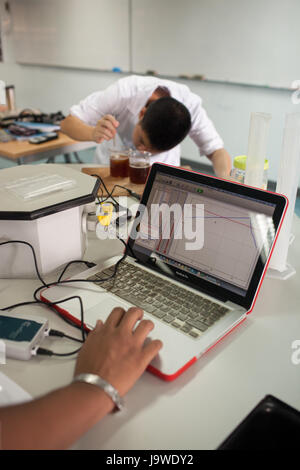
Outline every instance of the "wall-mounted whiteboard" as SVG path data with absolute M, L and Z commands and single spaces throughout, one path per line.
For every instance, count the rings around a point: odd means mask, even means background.
M 118 67 L 123 71 L 130 71 L 130 61 L 129 0 L 11 0 L 11 4 L 16 61 L 23 63 L 106 70 L 111 70 Z
M 9 0 L 11 4 L 16 61 L 24 63 L 106 70 L 118 68 L 125 72 L 145 73 L 150 70 L 165 76 L 201 76 L 214 80 L 289 88 L 294 81 L 300 79 L 300 0 L 21 0 Z
M 203 75 L 208 79 L 263 85 L 290 87 L 293 81 L 300 78 L 300 0 L 295 0 L 132 0 L 132 67 L 135 72 L 142 73 L 151 70 L 163 75 L 177 76 L 184 75 L 190 76 Z

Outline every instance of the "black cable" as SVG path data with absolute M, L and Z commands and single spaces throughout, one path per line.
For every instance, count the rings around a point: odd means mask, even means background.
M 76 354 L 81 350 L 81 347 L 77 349 L 68 353 L 57 353 L 53 351 L 43 348 L 38 348 L 36 352 L 37 355 L 45 355 L 50 356 L 67 357 Z M 58 330 L 51 329 L 49 332 L 49 336 L 61 337 L 73 340 L 79 342 L 83 343 L 84 341 L 77 338 L 72 337 Z
M 130 195 L 138 200 L 142 199 L 139 195 L 130 189 L 124 186 L 118 184 L 114 185 L 112 190 L 113 191 L 109 192 L 103 180 L 100 176 L 96 174 L 92 174 L 91 176 L 93 176 L 99 179 L 101 184 L 102 184 L 107 194 L 107 195 L 104 200 L 103 197 L 103 191 L 101 186 L 100 184 L 102 202 L 97 195 L 98 203 L 99 204 L 101 204 L 111 197 L 118 209 L 119 208 L 121 207 L 118 201 L 116 201 L 112 195 L 116 187 L 119 187 L 126 190 Z M 131 247 L 127 244 L 121 238 L 117 237 L 121 242 L 125 245 L 126 249 L 129 248 L 133 257 L 136 258 L 136 257 Z M 130 213 L 129 209 L 127 208 L 123 208 L 127 210 L 127 214 Z
M 112 192 L 109 192 L 103 180 L 99 175 L 94 174 L 90 175 L 93 176 L 99 179 L 101 184 L 102 184 L 107 194 L 106 198 L 101 202 L 104 202 L 111 197 L 111 199 L 116 203 L 114 204 L 118 204 L 118 203 L 114 197 L 112 196 Z
M 120 185 L 116 184 L 113 188 L 111 192 L 109 192 L 103 180 L 99 175 L 94 174 L 90 175 L 97 178 L 100 180 L 101 197 L 101 201 L 100 199 L 98 195 L 97 194 L 98 205 L 102 204 L 106 201 L 111 198 L 113 202 L 112 203 L 115 208 L 116 212 L 117 210 L 117 213 L 122 206 L 119 203 L 113 196 L 113 193 L 116 187 L 120 187 L 126 190 L 129 194 L 133 194 L 134 196 L 135 197 L 139 199 L 139 196 L 131 190 L 130 189 Z M 127 216 L 127 220 L 131 219 L 132 215 L 129 209 L 125 207 L 124 206 L 124 210 L 126 210 Z M 105 198 L 104 196 L 102 186 L 103 186 L 107 194 Z M 118 220 L 117 218 L 116 223 L 116 225 L 119 225 Z
M 2 311 L 4 311 L 16 308 L 17 307 L 29 305 L 35 304 L 38 302 L 34 301 L 28 301 L 26 302 L 22 302 L 12 305 L 5 307 L 0 309 Z
M 34 256 L 36 269 L 38 277 L 42 282 L 43 285 L 38 287 L 33 294 L 35 301 L 31 301 L 23 302 L 8 306 L 0 309 L 4 311 L 9 310 L 16 307 L 38 303 L 41 303 L 47 306 L 52 306 L 78 297 L 82 307 L 82 299 L 78 296 L 73 296 L 69 298 L 58 301 L 53 303 L 44 301 L 38 298 L 37 297 L 38 292 L 42 289 L 51 287 L 60 284 L 64 284 L 78 282 L 90 282 L 99 283 L 104 282 L 111 279 L 115 276 L 120 263 L 124 261 L 127 256 L 126 250 L 121 259 L 115 264 L 114 272 L 106 278 L 102 279 L 96 279 L 92 281 L 86 279 L 82 279 L 64 280 L 56 281 L 46 284 L 42 279 L 40 275 L 36 261 L 35 252 L 33 246 L 26 242 L 18 241 L 9 241 L 0 244 L 0 245 L 10 243 L 23 243 L 30 246 L 32 250 Z M 77 260 L 73 261 L 77 263 Z M 67 266 L 64 269 L 65 272 Z M 125 242 L 122 240 L 123 244 Z M 84 263 L 89 263 L 88 261 Z
M 38 267 L 37 260 L 34 248 L 29 242 L 18 240 L 10 240 L 5 242 L 1 242 L 0 245 L 1 246 L 8 244 L 14 244 L 16 243 L 23 244 L 30 247 L 33 255 L 34 263 L 37 276 L 43 285 L 38 289 L 48 288 L 49 284 L 44 281 L 39 271 Z M 38 299 L 34 296 L 35 301 L 23 302 L 6 307 L 0 309 L 0 310 L 4 311 L 9 310 L 16 307 L 28 305 L 35 303 L 41 303 L 50 306 L 66 301 L 67 299 L 57 302 L 53 303 L 49 303 L 45 302 L 40 299 Z M 85 342 L 85 333 L 83 319 L 83 308 L 82 299 L 78 296 L 74 296 L 68 299 L 69 300 L 72 298 L 78 298 L 80 303 L 81 315 L 81 324 L 82 338 Z M 66 269 L 72 262 L 65 267 L 63 274 Z M 74 261 L 77 262 L 77 260 Z M 79 261 L 82 262 L 82 260 Z M 88 263 L 90 262 L 85 262 Z
M 99 198 L 98 193 L 97 196 L 98 204 L 100 204 L 104 201 L 100 201 L 100 197 L 102 200 L 104 197 L 103 188 L 102 190 L 102 186 L 100 183 L 99 190 L 101 190 L 101 194 Z
M 41 286 L 35 290 L 33 295 L 36 302 L 41 303 L 47 306 L 54 306 L 54 309 L 56 305 L 57 305 L 73 299 L 78 299 L 80 304 L 80 328 L 82 335 L 82 339 L 84 343 L 85 340 L 85 333 L 86 335 L 84 324 L 84 313 L 83 304 L 82 300 L 80 296 L 72 296 L 59 301 L 51 302 L 45 301 L 36 297 L 38 291 L 44 288 L 45 287 Z M 61 283 L 63 282 L 65 281 L 61 281 Z
M 100 279 L 97 278 L 92 280 L 88 279 L 73 279 L 61 280 L 59 283 L 56 281 L 50 283 L 45 286 L 41 286 L 39 287 L 35 290 L 33 296 L 37 301 L 36 296 L 38 292 L 42 289 L 47 288 L 49 288 L 56 285 L 68 284 L 69 283 L 80 282 L 82 283 L 87 282 L 100 283 L 108 281 L 114 277 L 121 262 L 123 262 L 126 258 L 128 256 L 126 252 L 125 252 L 122 257 L 114 266 L 114 272 L 106 278 Z M 58 301 L 60 302 L 51 303 L 51 305 L 55 304 L 56 303 L 62 302 L 63 301 Z M 72 296 L 70 299 L 73 298 Z
M 48 334 L 50 338 L 50 336 L 54 337 L 58 337 L 65 338 L 78 342 L 84 342 L 81 339 L 70 336 L 59 330 L 51 329 L 50 330 Z
M 36 302 L 42 303 L 47 306 L 51 305 L 52 306 L 65 302 L 69 300 L 77 298 L 80 303 L 80 325 L 82 336 L 83 341 L 85 341 L 84 317 L 84 312 L 82 300 L 80 296 L 72 296 L 66 299 L 59 301 L 53 302 L 43 301 L 37 297 L 39 291 L 45 288 L 45 286 L 40 286 L 34 291 L 33 296 Z M 127 256 L 126 249 L 125 252 L 118 262 L 114 266 L 114 272 L 109 276 L 103 279 L 97 279 L 93 280 L 85 279 L 63 280 L 59 282 L 59 285 L 77 282 L 88 282 L 101 283 L 111 279 L 116 275 L 119 265 L 124 261 Z M 57 281 L 46 285 L 47 288 L 58 285 Z
M 118 184 L 114 185 L 112 190 L 110 193 L 108 190 L 103 180 L 99 175 L 94 174 L 90 175 L 93 176 L 99 179 L 101 184 L 102 184 L 107 194 L 104 199 L 100 202 L 98 197 L 98 203 L 100 204 L 104 202 L 108 199 L 111 198 L 114 202 L 114 203 L 118 205 L 118 203 L 114 197 L 113 196 L 113 192 L 114 192 L 116 187 L 119 187 L 125 190 L 129 193 L 129 195 L 137 199 L 138 200 L 142 199 L 141 198 L 139 195 L 130 189 L 124 186 Z M 102 192 L 101 196 L 103 199 L 103 191 L 100 184 L 100 187 Z
M 13 244 L 18 243 L 26 245 L 30 247 L 33 255 L 34 263 L 37 276 L 43 285 L 38 288 L 39 290 L 43 288 L 48 288 L 52 284 L 47 284 L 43 279 L 39 271 L 35 251 L 33 246 L 28 242 L 17 240 L 10 240 L 5 242 L 1 242 L 0 245 Z M 4 311 L 9 310 L 16 307 L 28 305 L 36 303 L 42 303 L 48 307 L 52 308 L 52 306 L 63 302 L 67 300 L 66 298 L 65 300 L 53 303 L 43 301 L 40 299 L 36 298 L 35 293 L 33 294 L 35 301 L 23 302 L 6 307 L 0 309 L 0 310 Z M 71 301 L 72 298 L 78 298 L 80 303 L 81 319 L 80 327 L 82 334 L 82 338 L 85 342 L 85 334 L 83 318 L 84 318 L 82 300 L 80 296 L 74 296 L 67 299 Z M 61 277 L 69 266 L 74 262 L 78 262 L 78 260 L 74 260 L 66 265 L 60 277 Z M 79 262 L 83 262 L 88 265 L 94 265 L 94 263 L 87 262 L 79 259 Z M 71 323 L 74 325 L 74 322 Z M 61 283 L 62 281 L 58 281 Z
M 61 280 L 61 279 L 69 267 L 71 265 L 75 263 L 82 263 L 86 264 L 87 267 L 90 268 L 95 266 L 95 263 L 90 262 L 83 260 L 74 260 L 67 263 L 67 264 L 60 275 L 57 282 L 59 283 Z
M 41 303 L 45 305 L 50 309 L 57 315 L 66 323 L 78 329 L 82 329 L 80 325 L 74 323 L 73 321 L 62 315 L 54 308 L 54 306 L 48 303 L 44 302 L 40 300 L 38 301 L 34 300 L 32 301 L 22 302 L 2 308 L 0 308 L 0 311 L 4 311 L 13 309 L 19 307 L 29 305 L 34 305 L 41 304 Z
M 119 241 L 121 241 L 123 245 L 124 245 L 126 250 L 129 249 L 131 253 L 131 255 L 134 259 L 138 259 L 137 258 L 131 246 L 122 239 L 118 237 L 117 237 Z
M 38 348 L 36 352 L 37 355 L 43 355 L 52 356 L 65 357 L 73 355 L 79 352 L 81 348 L 78 349 L 74 351 L 67 353 L 56 353 L 50 350 L 43 348 Z
M 139 195 L 130 189 L 124 186 L 116 184 L 116 186 L 115 184 L 111 192 L 112 195 L 116 187 L 119 187 L 125 190 L 129 193 L 129 195 L 137 199 L 138 200 L 142 199 L 141 198 Z
M 0 243 L 0 247 L 1 246 L 8 244 L 15 244 L 17 243 L 26 245 L 30 247 L 32 251 L 34 262 L 36 272 L 39 279 L 45 287 L 47 285 L 41 276 L 38 268 L 36 256 L 35 251 L 32 245 L 29 243 L 25 241 L 17 240 L 8 240 L 10 241 L 2 242 Z
M 81 314 L 80 323 L 82 334 L 83 343 L 85 340 L 84 317 L 84 312 L 82 300 L 80 296 L 72 296 L 68 298 L 59 301 L 53 302 L 44 301 L 36 297 L 40 290 L 45 288 L 45 286 L 40 286 L 34 291 L 33 296 L 36 302 L 49 306 L 49 305 L 54 306 L 72 299 L 78 298 L 80 305 L 80 310 Z M 96 279 L 92 281 L 87 279 L 79 279 L 59 281 L 59 285 L 67 283 L 78 282 L 90 282 L 99 283 L 104 282 L 111 279 L 116 275 L 119 265 L 126 259 L 127 255 L 126 250 L 122 257 L 114 266 L 114 272 L 109 276 L 103 279 Z M 47 285 L 47 288 L 58 284 L 56 281 Z
M 17 307 L 30 304 L 43 304 L 52 309 L 55 310 L 55 313 L 58 314 L 57 310 L 53 307 L 54 305 L 65 302 L 72 299 L 77 298 L 79 299 L 81 309 L 81 313 L 80 328 L 82 332 L 82 340 L 63 334 L 64 337 L 75 340 L 76 341 L 84 343 L 85 341 L 85 333 L 83 319 L 83 307 L 82 300 L 80 296 L 72 296 L 72 297 L 51 303 L 49 301 L 49 303 L 39 299 L 37 299 L 34 301 L 29 302 L 25 302 L 13 305 L 0 309 L 1 310 L 3 311 L 11 309 Z M 65 354 L 59 354 L 62 355 L 66 355 L 66 356 L 75 354 L 76 353 L 81 349 L 79 348 L 78 350 Z M 49 331 L 49 336 L 61 336 L 61 334 L 50 334 L 50 332 Z M 68 322 L 73 326 L 77 326 L 71 321 Z M 60 315 L 60 317 L 64 319 L 64 317 Z M 39 287 L 44 289 L 44 286 Z M 50 355 L 57 355 L 54 353 Z M 53 330 L 56 331 L 58 330 Z
M 88 265 L 95 264 L 81 260 L 75 260 L 68 263 L 60 275 L 58 281 L 47 284 L 43 279 L 39 271 L 34 247 L 28 242 L 20 240 L 10 240 L 5 242 L 1 242 L 0 246 L 17 243 L 26 245 L 30 247 L 33 255 L 34 263 L 38 279 L 41 281 L 42 285 L 33 292 L 34 301 L 27 301 L 8 306 L 0 309 L 2 311 L 9 310 L 21 306 L 36 304 L 42 304 L 56 311 L 57 315 L 59 313 L 55 307 L 57 305 L 73 299 L 78 299 L 80 304 L 80 327 L 82 334 L 82 342 L 85 342 L 84 312 L 82 300 L 80 296 L 74 296 L 55 302 L 48 302 L 36 297 L 41 289 L 49 288 L 55 285 L 58 285 L 77 282 L 88 282 L 101 283 L 111 279 L 116 275 L 119 265 L 127 258 L 127 249 L 129 245 L 125 243 L 122 239 L 118 238 L 125 246 L 125 250 L 123 255 L 114 266 L 114 271 L 108 278 L 91 280 L 85 279 L 61 280 L 61 278 L 71 264 L 77 262 L 82 262 Z M 74 354 L 80 350 L 79 349 L 71 353 L 59 354 L 51 352 L 51 355 L 66 356 Z M 70 320 L 67 322 L 78 327 L 75 323 Z M 106 190 L 107 189 L 104 183 L 103 184 Z M 65 320 L 65 319 L 61 314 L 60 316 Z M 132 252 L 131 246 L 130 248 Z
M 118 237 L 117 236 L 118 240 L 120 240 L 125 247 L 126 249 L 127 245 L 126 242 L 122 239 Z
M 17 307 L 28 305 L 37 304 L 42 304 L 53 310 L 57 314 L 65 321 L 72 326 L 74 326 L 80 329 L 82 333 L 82 342 L 86 341 L 85 340 L 85 336 L 84 321 L 83 307 L 82 300 L 80 296 L 72 296 L 62 300 L 53 302 L 50 302 L 39 299 L 34 295 L 35 300 L 33 301 L 23 302 L 8 306 L 0 309 L 1 311 L 5 311 L 13 309 Z M 78 325 L 71 320 L 67 319 L 57 311 L 54 306 L 58 304 L 63 303 L 69 300 L 76 299 L 77 298 L 80 303 L 80 309 L 81 313 L 80 318 L 80 325 Z M 45 286 L 40 286 L 34 293 L 39 290 L 45 288 Z

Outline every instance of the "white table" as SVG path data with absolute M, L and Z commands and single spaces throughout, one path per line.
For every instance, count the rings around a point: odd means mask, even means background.
M 300 265 L 300 248 L 297 239 L 290 248 L 289 260 L 297 270 L 297 275 L 286 281 L 279 281 L 266 278 L 253 311 L 248 319 L 176 380 L 169 384 L 146 372 L 126 397 L 126 409 L 123 413 L 109 415 L 83 436 L 73 447 L 79 449 L 215 449 L 265 395 L 271 394 L 300 410 L 300 366 L 293 365 L 291 359 L 292 351 L 291 344 L 296 339 L 300 339 L 300 291 L 299 287 Z M 0 365 L 0 370 L 20 385 L 34 397 L 38 396 L 70 382 L 75 362 L 75 358 L 53 358 L 37 357 L 28 362 L 7 359 L 7 365 Z M 1 306 L 31 299 L 32 292 L 38 284 L 35 280 L 7 280 L 0 280 Z M 85 259 L 97 261 L 122 252 L 123 246 L 117 241 L 100 241 L 92 236 Z M 43 306 L 26 306 L 17 311 L 47 315 L 51 326 L 73 335 L 80 334 Z M 60 339 L 48 339 L 44 346 L 57 351 L 65 351 L 76 349 L 76 343 Z M 300 219 L 295 216 L 293 233 L 300 239 Z

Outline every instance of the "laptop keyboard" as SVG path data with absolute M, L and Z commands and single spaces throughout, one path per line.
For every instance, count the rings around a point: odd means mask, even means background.
M 99 283 L 96 282 L 97 285 L 138 307 L 179 331 L 196 339 L 218 320 L 229 311 L 226 307 L 193 293 L 170 282 L 152 274 L 134 265 L 124 262 L 119 267 L 116 276 L 110 280 Z M 97 279 L 104 279 L 113 274 L 114 270 L 114 265 L 88 278 L 91 282 Z

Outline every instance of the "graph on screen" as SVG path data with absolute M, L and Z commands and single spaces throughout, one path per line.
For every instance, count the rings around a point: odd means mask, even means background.
M 176 261 L 178 266 L 183 269 L 187 266 L 203 273 L 244 289 L 248 287 L 259 256 L 265 251 L 267 257 L 272 241 L 272 217 L 262 212 L 260 206 L 249 206 L 246 200 L 237 204 L 235 196 L 225 197 L 210 189 L 205 190 L 184 183 L 174 186 L 166 184 L 166 181 L 156 182 L 151 193 L 147 207 L 156 207 L 151 213 L 151 217 L 142 218 L 141 225 L 141 233 L 145 239 L 141 241 L 143 246 L 162 256 Z M 203 243 L 200 249 L 187 249 L 187 239 L 184 228 L 190 218 L 194 219 L 194 234 L 203 229 Z M 183 215 L 186 206 L 192 208 L 186 217 L 178 218 L 175 211 L 180 209 Z M 200 216 L 196 209 L 200 205 L 203 209 Z

